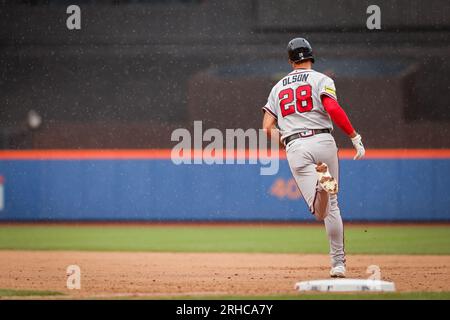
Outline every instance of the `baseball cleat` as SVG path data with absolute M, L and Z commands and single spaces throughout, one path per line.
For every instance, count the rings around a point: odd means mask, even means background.
M 316 167 L 316 169 L 318 176 L 318 180 L 321 187 L 324 190 L 328 193 L 333 195 L 338 193 L 338 184 L 335 178 L 333 178 L 329 172 L 328 167 L 325 163 L 319 162 Z
M 341 265 L 337 265 L 339 266 L 333 267 L 331 268 L 330 272 L 330 276 L 333 278 L 345 278 L 346 269 L 345 266 Z

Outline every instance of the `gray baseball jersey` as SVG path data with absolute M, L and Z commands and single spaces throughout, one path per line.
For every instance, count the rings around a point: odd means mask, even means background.
M 283 78 L 272 88 L 266 105 L 262 108 L 273 115 L 277 120 L 281 135 L 283 139 L 288 136 L 306 129 L 333 129 L 332 121 L 322 105 L 321 96 L 326 95 L 334 99 L 337 99 L 334 81 L 329 77 L 321 73 L 311 69 L 296 69 Z

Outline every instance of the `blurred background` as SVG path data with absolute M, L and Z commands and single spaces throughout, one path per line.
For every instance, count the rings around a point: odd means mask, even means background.
M 368 150 L 365 159 L 354 162 L 351 141 L 338 129 L 333 133 L 339 147 L 339 208 L 345 224 L 345 250 L 351 257 L 350 277 L 378 276 L 380 271 L 371 268 L 381 266 L 383 279 L 394 281 L 401 295 L 373 296 L 369 299 L 450 299 L 450 279 L 450 106 L 449 102 L 450 46 L 450 0 L 0 0 L 0 297 L 44 298 L 63 291 L 65 298 L 143 298 L 224 297 L 240 299 L 226 294 L 253 294 L 270 299 L 290 299 L 295 281 L 325 277 L 328 246 L 322 224 L 313 217 L 297 187 L 283 151 L 275 175 L 261 175 L 261 164 L 174 164 L 171 160 L 171 133 L 179 127 L 193 131 L 193 121 L 201 120 L 204 128 L 261 128 L 262 111 L 272 86 L 291 70 L 287 60 L 286 44 L 294 37 L 306 37 L 312 45 L 316 62 L 313 68 L 334 78 L 339 99 Z M 78 5 L 81 10 L 81 30 L 69 30 L 66 25 L 68 5 Z M 377 5 L 381 11 L 381 30 L 367 30 L 368 6 Z M 66 290 L 72 268 L 81 265 L 83 290 Z M 151 228 L 141 228 L 148 221 Z
M 324 0 L 227 0 L 94 0 L 88 1 L 36 0 L 20 1 L 0 0 L 0 150 L 0 220 L 313 220 L 292 178 L 286 159 L 282 159 L 277 176 L 261 176 L 259 165 L 175 165 L 170 161 L 171 134 L 174 129 L 182 127 L 192 130 L 194 120 L 203 120 L 203 128 L 259 128 L 262 120 L 261 110 L 273 85 L 290 70 L 285 49 L 289 40 L 300 35 L 312 43 L 316 58 L 314 68 L 335 78 L 339 99 L 369 150 L 364 161 L 351 161 L 351 152 L 341 155 L 340 204 L 345 220 L 397 221 L 450 221 L 450 198 L 446 179 L 450 173 L 450 110 L 448 101 L 450 65 L 450 2 L 444 0 L 346 1 Z M 66 27 L 67 7 L 75 3 L 81 8 L 81 30 L 70 30 Z M 367 9 L 373 3 L 381 9 L 381 31 L 366 28 Z M 340 148 L 352 148 L 349 140 L 337 129 L 334 134 Z
M 381 30 L 366 29 L 367 7 L 374 1 L 246 0 L 97 0 L 86 1 L 43 0 L 1 1 L 0 6 L 0 147 L 4 149 L 167 148 L 173 147 L 169 134 L 177 127 L 192 127 L 193 120 L 204 120 L 204 127 L 229 128 L 259 128 L 262 114 L 260 109 L 265 103 L 270 89 L 291 67 L 287 64 L 286 45 L 292 37 L 305 36 L 312 44 L 317 60 L 314 68 L 335 78 L 339 100 L 370 148 L 450 148 L 449 130 L 450 112 L 448 100 L 450 65 L 450 4 L 446 0 L 376 1 L 381 10 Z M 68 30 L 66 26 L 66 7 L 75 3 L 81 7 L 81 30 Z M 351 147 L 350 142 L 339 132 L 335 132 L 340 147 Z

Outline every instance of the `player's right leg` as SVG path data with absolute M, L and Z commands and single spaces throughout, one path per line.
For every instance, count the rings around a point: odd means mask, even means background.
M 330 211 L 330 195 L 336 195 L 338 190 L 338 185 L 337 180 L 329 173 L 328 166 L 324 163 L 319 161 L 315 167 L 317 174 L 317 178 L 318 180 L 313 205 L 313 210 L 314 214 L 318 220 L 324 220 L 328 215 Z
M 322 188 L 322 184 L 328 185 L 331 180 L 337 185 L 336 181 L 331 176 L 328 171 L 328 167 L 324 165 L 318 167 L 315 155 L 317 148 L 317 137 L 308 139 L 295 141 L 292 145 L 287 148 L 287 157 L 292 174 L 300 191 L 310 210 L 317 220 L 323 221 L 327 216 L 330 211 L 330 195 L 326 188 Z M 320 183 L 321 179 L 317 179 L 320 174 L 324 183 Z
M 287 149 L 287 157 L 292 174 L 300 191 L 303 198 L 307 204 L 310 211 L 314 214 L 315 209 L 314 204 L 316 199 L 317 183 L 318 185 L 317 174 L 315 169 L 316 165 L 310 152 L 306 149 L 301 141 L 295 141 L 295 143 Z
M 337 179 L 334 178 L 329 172 L 327 164 L 324 163 L 319 161 L 316 166 L 316 170 L 318 174 L 318 179 L 320 187 L 324 190 L 331 195 L 337 194 L 338 190 L 338 186 Z

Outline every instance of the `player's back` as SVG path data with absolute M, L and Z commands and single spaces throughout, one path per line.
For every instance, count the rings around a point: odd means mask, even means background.
M 296 69 L 284 77 L 274 86 L 271 92 L 267 103 L 264 109 L 276 117 L 283 138 L 290 135 L 306 129 L 332 129 L 332 123 L 321 102 L 321 95 L 328 95 L 336 100 L 335 88 L 333 80 L 325 75 L 312 69 Z

